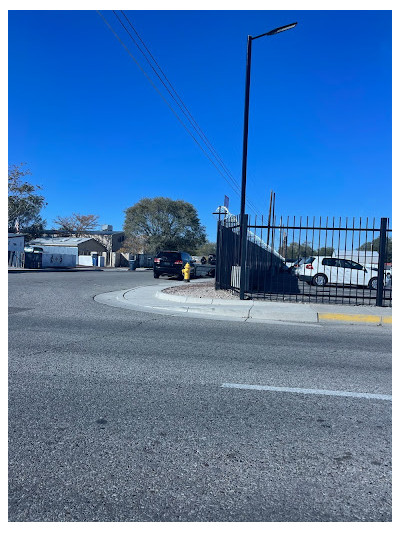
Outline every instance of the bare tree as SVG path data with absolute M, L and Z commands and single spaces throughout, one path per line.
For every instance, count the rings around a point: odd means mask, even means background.
M 55 218 L 54 223 L 58 225 L 59 229 L 70 233 L 79 234 L 83 234 L 88 231 L 94 230 L 98 226 L 98 222 L 99 216 L 91 214 L 87 215 L 83 215 L 76 213 L 74 213 L 70 216 L 63 217 L 59 216 Z

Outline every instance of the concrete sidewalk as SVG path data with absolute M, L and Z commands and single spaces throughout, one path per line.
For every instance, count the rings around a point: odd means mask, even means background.
M 132 289 L 100 294 L 94 297 L 95 301 L 107 305 L 146 312 L 165 314 L 172 316 L 188 316 L 220 320 L 259 322 L 270 322 L 321 323 L 328 322 L 370 325 L 392 325 L 392 309 L 366 306 L 349 306 L 330 304 L 293 303 L 245 300 L 247 301 L 233 300 L 213 299 L 179 296 L 161 292 L 166 288 L 182 285 L 182 282 L 168 281 L 160 284 L 139 287 Z M 201 279 L 191 283 L 202 283 Z

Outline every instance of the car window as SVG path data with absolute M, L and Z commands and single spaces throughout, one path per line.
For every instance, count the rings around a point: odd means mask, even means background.
M 327 266 L 333 267 L 335 266 L 339 266 L 337 263 L 338 260 L 335 258 L 324 258 L 322 261 L 322 265 Z
M 157 257 L 165 261 L 173 261 L 180 260 L 181 258 L 179 253 L 177 252 L 166 251 L 158 253 Z
M 182 253 L 182 260 L 186 261 L 190 261 L 192 260 L 191 256 L 187 253 Z
M 316 258 L 311 256 L 309 257 L 304 258 L 304 261 L 301 262 L 301 264 L 312 264 L 315 259 Z
M 354 261 L 348 260 L 344 260 L 344 267 L 347 268 L 355 269 L 359 270 L 363 270 L 363 267 L 359 264 Z

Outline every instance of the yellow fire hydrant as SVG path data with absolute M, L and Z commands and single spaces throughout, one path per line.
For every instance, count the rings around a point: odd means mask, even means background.
M 185 266 L 182 270 L 182 274 L 184 275 L 184 281 L 186 282 L 190 282 L 190 264 L 187 262 Z

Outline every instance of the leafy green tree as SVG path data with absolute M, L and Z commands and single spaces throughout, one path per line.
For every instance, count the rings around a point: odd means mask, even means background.
M 206 256 L 206 257 L 211 254 L 216 254 L 216 244 L 217 243 L 208 241 L 196 249 L 193 255 L 200 256 Z
M 201 225 L 197 212 L 193 205 L 182 200 L 174 200 L 164 197 L 142 198 L 134 205 L 125 210 L 124 230 L 127 238 L 141 236 L 144 240 L 146 248 L 144 253 L 156 253 L 162 250 L 183 250 L 192 254 L 198 247 L 206 242 L 205 228 Z
M 308 242 L 304 242 L 301 244 L 293 242 L 286 247 L 282 247 L 284 246 L 279 247 L 279 253 L 287 259 L 295 259 L 299 257 L 305 257 L 310 256 L 314 254 L 314 250 L 309 244 Z
M 380 241 L 380 237 L 378 237 L 372 241 L 366 242 L 357 249 L 357 250 L 364 251 L 372 251 L 379 252 Z M 385 262 L 392 262 L 392 238 L 389 237 L 387 240 L 386 247 L 386 253 Z
M 311 255 L 325 256 L 330 257 L 333 255 L 334 249 L 333 247 L 328 247 L 328 246 L 326 247 L 322 247 L 317 250 L 312 254 Z
M 44 197 L 36 192 L 42 189 L 39 185 L 32 185 L 25 177 L 31 175 L 31 171 L 24 168 L 24 163 L 17 165 L 10 165 L 8 168 L 8 230 L 12 232 L 28 233 L 32 237 L 37 237 L 43 229 L 45 222 L 40 216 L 40 212 L 47 204 Z
M 140 235 L 130 235 L 129 237 L 125 238 L 123 246 L 118 250 L 121 252 L 135 254 L 146 253 L 145 250 L 147 250 L 147 243 L 146 238 Z

